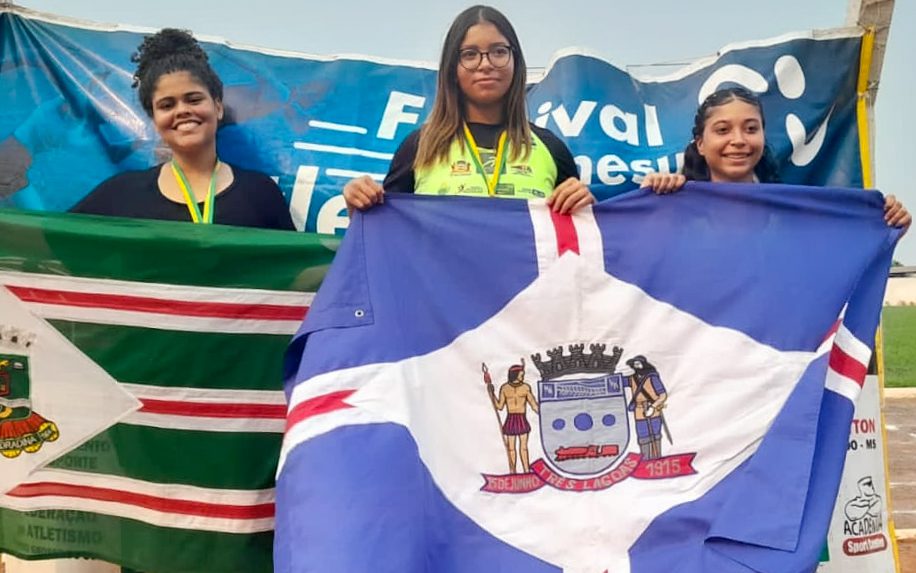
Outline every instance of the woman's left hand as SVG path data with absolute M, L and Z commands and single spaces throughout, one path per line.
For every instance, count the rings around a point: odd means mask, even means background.
M 885 197 L 884 214 L 884 218 L 888 225 L 891 226 L 903 228 L 905 234 L 912 221 L 912 217 L 902 203 L 898 201 L 894 195 L 889 195 Z
M 562 214 L 569 214 L 588 205 L 595 204 L 595 199 L 585 184 L 575 177 L 570 177 L 555 188 L 554 192 L 547 199 L 547 205 L 555 212 Z

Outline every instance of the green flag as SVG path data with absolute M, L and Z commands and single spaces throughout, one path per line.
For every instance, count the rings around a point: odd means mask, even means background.
M 24 558 L 91 557 L 152 573 L 271 571 L 274 481 L 286 410 L 281 378 L 283 350 L 304 316 L 338 244 L 338 239 L 297 233 L 178 223 L 0 211 L 0 284 L 31 315 L 51 327 L 141 404 L 139 409 L 69 453 L 33 473 L 0 498 L 0 551 Z M 77 413 L 91 407 L 91 403 L 73 397 L 66 406 Z M 17 381 L 15 368 L 7 378 Z

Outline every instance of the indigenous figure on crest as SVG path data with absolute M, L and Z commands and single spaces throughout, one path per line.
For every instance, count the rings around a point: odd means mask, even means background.
M 529 473 L 529 461 L 528 440 L 531 427 L 527 419 L 527 409 L 529 405 L 536 414 L 539 410 L 538 405 L 530 385 L 525 382 L 525 371 L 524 360 L 519 364 L 513 365 L 509 368 L 506 382 L 501 386 L 497 395 L 485 363 L 483 367 L 484 377 L 491 402 L 499 420 L 507 453 L 510 474 L 518 473 L 517 464 L 519 455 L 521 459 L 522 473 Z M 507 412 L 504 421 L 500 418 L 499 414 L 505 408 Z

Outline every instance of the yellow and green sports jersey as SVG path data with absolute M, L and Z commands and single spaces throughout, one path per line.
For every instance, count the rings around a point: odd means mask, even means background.
M 450 150 L 448 160 L 432 167 L 414 171 L 413 164 L 417 152 L 420 130 L 415 131 L 407 137 L 396 152 L 383 185 L 386 191 L 428 194 L 487 197 L 489 193 L 487 182 L 492 176 L 496 163 L 497 142 L 505 126 L 469 123 L 468 126 L 477 144 L 485 176 L 478 167 L 470 147 L 466 143 L 463 148 L 456 140 Z M 533 143 L 531 153 L 527 158 L 512 160 L 511 148 L 507 149 L 496 187 L 493 197 L 526 199 L 549 196 L 557 185 L 570 177 L 578 177 L 577 167 L 570 151 L 560 139 L 548 130 L 530 124 Z

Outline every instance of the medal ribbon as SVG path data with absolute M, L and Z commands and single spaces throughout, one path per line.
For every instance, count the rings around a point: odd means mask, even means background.
M 494 170 L 491 176 L 488 178 L 482 161 L 478 147 L 468 126 L 464 123 L 464 136 L 470 148 L 476 168 L 483 178 L 487 187 L 489 196 L 494 196 L 497 188 L 505 160 L 506 132 L 502 132 L 498 140 Z
M 220 162 L 217 160 L 213 173 L 210 180 L 208 194 L 204 206 L 203 214 L 200 213 L 196 199 L 193 194 L 189 183 L 181 167 L 174 161 L 170 162 L 173 174 L 185 198 L 189 213 L 193 222 L 203 224 L 212 224 L 214 209 L 215 190 L 218 170 Z

